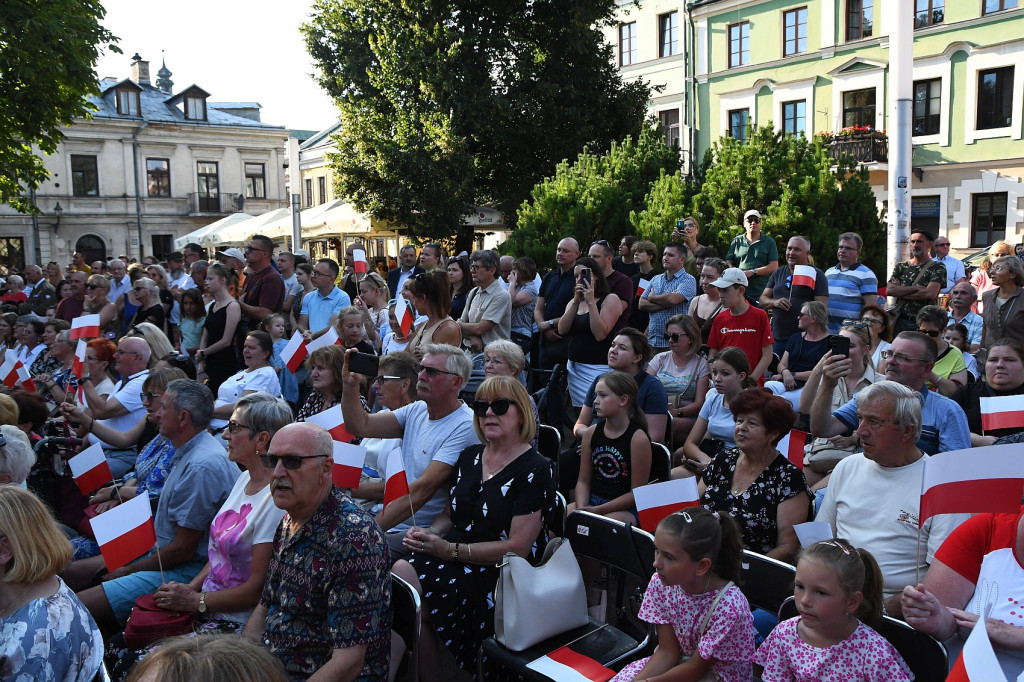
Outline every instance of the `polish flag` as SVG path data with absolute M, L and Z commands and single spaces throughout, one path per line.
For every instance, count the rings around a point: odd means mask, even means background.
M 923 526 L 927 519 L 937 514 L 950 513 L 1015 513 L 1019 511 L 1024 490 L 1024 459 L 1020 456 L 1019 445 L 1006 444 L 940 453 L 925 458 L 920 505 L 919 525 Z
M 1008 395 L 1010 396 L 986 397 L 980 397 L 981 418 L 983 430 L 988 431 L 1009 428 L 1024 428 L 1024 395 Z
M 318 338 L 311 341 L 306 344 L 307 353 L 310 353 L 318 348 L 341 344 L 340 343 L 340 339 L 334 326 L 332 325 Z
M 395 313 L 399 326 L 403 332 L 403 336 L 408 337 L 412 329 L 413 323 L 413 314 L 408 302 L 400 293 L 396 300 Z
M 784 455 L 799 469 L 804 469 L 805 448 L 810 437 L 807 432 L 793 429 L 777 444 L 777 450 Z
M 527 667 L 551 679 L 561 682 L 605 682 L 613 677 L 616 673 L 612 670 L 602 665 L 595 660 L 564 646 L 548 654 L 528 663 Z
M 683 508 L 696 506 L 700 503 L 695 476 L 681 479 L 672 480 L 638 487 L 633 490 L 635 502 L 642 528 L 653 533 L 656 529 L 659 522 L 668 515 Z
M 814 289 L 816 284 L 816 272 L 814 266 L 804 265 L 795 265 L 792 278 L 792 286 L 805 286 Z
M 410 494 L 401 448 L 396 448 L 390 454 L 387 461 L 385 487 L 383 506 L 387 507 L 390 503 L 402 497 Z
M 358 488 L 366 455 L 366 447 L 335 441 L 333 454 L 334 464 L 332 475 L 332 480 L 337 487 L 353 489 Z
M 100 336 L 100 314 L 90 314 L 77 317 L 72 322 L 70 333 L 70 340 L 80 339 L 95 338 Z
M 353 267 L 355 273 L 367 273 L 368 269 L 368 263 L 366 257 L 365 251 L 361 249 L 353 249 Z
M 153 547 L 156 541 L 156 537 L 150 502 L 148 494 L 142 494 L 101 514 L 90 521 L 96 539 L 108 571 L 116 570 L 143 555 Z
M 22 384 L 26 391 L 35 392 L 36 387 L 27 368 L 12 354 L 0 366 L 0 379 L 7 387 L 12 388 L 19 383 Z
M 83 495 L 87 495 L 113 480 L 112 474 L 100 443 L 96 443 L 69 459 L 68 463 L 78 486 Z
M 86 358 L 87 346 L 85 339 L 79 339 L 76 348 L 75 356 L 72 367 L 72 372 L 80 381 L 84 375 L 84 363 Z
M 307 344 L 299 331 L 295 331 L 285 348 L 281 351 L 280 355 L 287 367 L 293 374 L 298 371 L 302 363 L 308 355 Z
M 316 424 L 327 430 L 331 435 L 333 440 L 345 443 L 349 443 L 355 438 L 344 428 L 344 419 L 340 405 L 336 405 L 322 412 L 312 415 L 306 418 L 306 422 Z
M 961 654 L 950 671 L 947 682 L 1006 682 L 1007 678 L 1004 674 L 987 632 L 987 609 L 986 616 L 979 617 L 964 645 Z
M 637 284 L 636 295 L 638 297 L 642 297 L 651 284 L 650 280 L 641 278 Z

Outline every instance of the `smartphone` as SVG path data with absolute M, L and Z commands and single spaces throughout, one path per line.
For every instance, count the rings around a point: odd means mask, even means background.
M 379 357 L 375 355 L 360 353 L 353 353 L 349 358 L 349 367 L 350 371 L 367 377 L 374 378 L 379 374 Z
M 584 282 L 591 283 L 591 272 L 589 268 L 582 268 L 580 272 L 580 281 Z
M 827 346 L 834 356 L 843 355 L 841 356 L 849 357 L 850 349 L 850 338 L 840 335 L 830 335 Z

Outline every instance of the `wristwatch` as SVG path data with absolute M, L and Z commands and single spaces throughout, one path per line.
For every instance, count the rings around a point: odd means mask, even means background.
M 205 602 L 207 592 L 202 592 L 200 596 L 197 609 L 200 614 L 205 614 L 207 611 L 207 606 Z

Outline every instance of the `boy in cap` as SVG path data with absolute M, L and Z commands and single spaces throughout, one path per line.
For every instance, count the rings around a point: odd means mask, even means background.
M 729 268 L 711 285 L 719 288 L 721 303 L 724 309 L 714 320 L 708 341 L 711 352 L 708 359 L 712 361 L 717 351 L 729 346 L 736 346 L 745 352 L 752 368 L 751 376 L 756 379 L 759 385 L 763 385 L 765 372 L 772 360 L 772 347 L 774 341 L 768 316 L 764 310 L 750 304 L 747 298 L 747 276 L 739 268 Z

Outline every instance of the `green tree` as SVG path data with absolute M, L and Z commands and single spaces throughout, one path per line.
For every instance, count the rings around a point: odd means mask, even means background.
M 692 204 L 698 185 L 688 182 L 678 173 L 662 172 L 660 177 L 653 183 L 649 192 L 644 200 L 642 210 L 630 212 L 630 221 L 634 229 L 634 233 L 640 238 L 661 245 L 669 240 L 678 220 L 682 219 L 692 212 Z
M 504 252 L 532 257 L 541 268 L 553 266 L 557 242 L 566 237 L 575 237 L 584 250 L 595 240 L 604 238 L 616 246 L 622 236 L 632 233 L 631 214 L 641 209 L 653 183 L 666 175 L 678 175 L 680 164 L 678 148 L 666 146 L 657 128 L 645 124 L 637 142 L 628 136 L 622 143 L 613 143 L 607 153 L 599 155 L 586 151 L 579 154 L 575 163 L 562 162 L 557 166 L 555 175 L 540 182 L 531 192 L 532 201 L 525 201 L 520 208 L 517 228 L 501 247 Z
M 75 118 L 89 117 L 91 111 L 87 95 L 99 93 L 94 67 L 103 44 L 115 52 L 121 52 L 114 43 L 118 40 L 99 23 L 106 14 L 100 0 L 6 0 L 0 4 L 0 201 L 23 213 L 36 210 L 25 190 L 35 190 L 48 176 L 41 154 L 53 154 L 63 137 L 59 127 L 71 124 Z
M 308 49 L 318 67 L 320 84 L 336 99 L 342 125 L 331 161 L 338 193 L 379 218 L 394 218 L 416 238 L 456 238 L 459 249 L 467 246 L 473 231 L 461 221 L 474 205 L 494 205 L 511 221 L 532 187 L 563 161 L 586 149 L 605 151 L 614 140 L 639 133 L 650 92 L 642 81 L 625 85 L 615 69 L 612 48 L 605 42 L 600 29 L 611 22 L 618 4 L 615 0 L 567 3 L 556 0 L 508 0 L 504 2 L 474 2 L 470 0 L 317 0 L 310 21 L 302 27 Z

